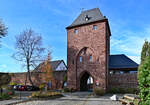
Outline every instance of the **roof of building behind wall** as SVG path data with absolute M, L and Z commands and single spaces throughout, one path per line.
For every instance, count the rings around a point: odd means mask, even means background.
M 89 23 L 98 21 L 106 19 L 106 17 L 102 15 L 101 10 L 100 12 L 99 8 L 93 8 L 95 9 L 85 10 L 87 11 L 82 11 L 80 15 L 76 18 L 72 24 L 67 27 L 68 28 L 74 27 L 79 25 L 88 24 Z M 86 21 L 85 17 L 87 16 L 90 18 Z
M 64 61 L 62 60 L 57 60 L 55 61 L 51 61 L 50 63 L 52 70 L 56 71 L 56 69 L 61 62 L 63 62 L 66 67 L 67 69 L 67 67 Z M 41 72 L 42 68 L 42 65 L 45 63 L 43 62 L 39 64 L 33 71 L 34 72 Z
M 135 62 L 125 55 L 123 54 L 119 54 L 121 55 L 110 55 L 109 60 L 109 69 L 114 70 L 137 70 L 137 69 L 139 65 Z

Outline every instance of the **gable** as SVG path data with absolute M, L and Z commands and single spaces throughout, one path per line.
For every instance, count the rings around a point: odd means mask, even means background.
M 67 66 L 65 64 L 63 60 L 55 60 L 57 61 L 52 61 L 48 63 L 50 64 L 53 71 L 63 71 L 67 70 Z M 44 66 L 44 62 L 40 63 L 32 72 L 43 72 L 42 66 L 43 67 Z
M 57 66 L 58 67 L 54 70 L 57 71 L 63 71 L 67 70 L 66 66 L 63 61 Z

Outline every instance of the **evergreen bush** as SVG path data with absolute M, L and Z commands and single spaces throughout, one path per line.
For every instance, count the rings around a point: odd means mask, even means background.
M 147 57 L 145 60 L 140 66 L 138 70 L 138 80 L 140 92 L 139 95 L 141 100 L 140 105 L 150 105 L 150 57 Z

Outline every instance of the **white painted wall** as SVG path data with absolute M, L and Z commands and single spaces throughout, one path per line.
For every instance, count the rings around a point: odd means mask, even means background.
M 56 69 L 56 71 L 58 71 L 67 70 L 67 69 L 64 63 L 62 62 L 61 62 Z

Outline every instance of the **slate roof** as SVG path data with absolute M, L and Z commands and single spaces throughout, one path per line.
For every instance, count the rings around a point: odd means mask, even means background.
M 65 64 L 66 68 L 67 68 L 67 67 L 63 60 L 57 60 L 55 61 L 51 61 L 50 63 L 53 71 L 54 70 L 55 71 L 59 64 L 62 62 Z M 44 62 L 42 63 L 41 63 L 35 68 L 36 69 L 32 71 L 34 72 L 38 72 L 36 71 L 40 72 L 41 68 L 41 64 L 42 66 Z
M 110 55 L 109 60 L 109 69 L 120 70 L 118 69 L 122 69 L 126 70 L 124 69 L 128 70 L 133 69 L 131 70 L 136 70 L 137 69 L 139 65 L 135 62 L 126 56 L 127 55 L 122 54 L 120 55 Z
M 74 27 L 80 25 L 86 24 L 98 21 L 103 20 L 107 19 L 105 18 L 107 17 L 103 16 L 99 9 L 100 8 L 95 8 L 93 9 L 88 10 L 81 12 L 81 13 L 74 21 L 72 24 L 67 27 L 68 28 Z M 87 15 L 89 18 L 90 19 L 86 21 L 85 18 Z

